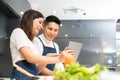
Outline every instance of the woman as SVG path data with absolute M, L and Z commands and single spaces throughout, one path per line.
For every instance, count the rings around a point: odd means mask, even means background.
M 10 46 L 11 52 L 13 63 L 14 64 L 16 64 L 22 68 L 35 75 L 38 75 L 38 72 L 36 68 L 36 65 L 41 65 L 39 64 L 43 65 L 56 63 L 63 62 L 64 62 L 65 55 L 68 54 L 73 54 L 73 51 L 71 50 L 67 50 L 67 49 L 61 52 L 61 54 L 59 56 L 53 57 L 44 56 L 40 55 L 38 51 L 35 47 L 32 42 L 33 38 L 37 35 L 42 28 L 43 26 L 42 27 L 44 17 L 43 16 L 41 13 L 35 10 L 29 10 L 25 12 L 22 18 L 18 27 L 19 28 L 14 29 L 10 37 Z M 30 77 L 27 76 L 23 74 L 16 70 L 16 68 L 13 68 L 12 77 L 13 78 L 15 78 L 17 80 L 31 80 Z

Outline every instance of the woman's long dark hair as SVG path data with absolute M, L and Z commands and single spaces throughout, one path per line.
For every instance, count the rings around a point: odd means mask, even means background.
M 34 36 L 32 33 L 33 20 L 37 18 L 44 18 L 44 16 L 42 15 L 43 14 L 35 10 L 29 9 L 31 10 L 26 11 L 23 16 L 20 22 L 18 27 L 22 29 L 23 29 L 23 30 L 26 34 L 30 40 L 33 40 Z

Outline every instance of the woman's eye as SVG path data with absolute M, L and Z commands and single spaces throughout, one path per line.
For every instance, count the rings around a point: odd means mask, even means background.
M 41 24 L 42 24 L 42 22 L 38 22 Z

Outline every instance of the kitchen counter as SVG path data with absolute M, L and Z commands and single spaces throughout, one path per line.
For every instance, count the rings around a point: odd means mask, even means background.
M 39 76 L 39 79 L 36 80 L 53 80 L 53 76 Z M 4 78 L 0 78 L 0 80 L 14 80 L 16 79 Z
M 120 80 L 120 72 L 110 71 L 104 71 L 100 73 L 99 80 Z M 39 76 L 39 79 L 36 80 L 53 80 L 54 77 L 52 76 Z M 0 78 L 0 80 L 10 80 L 12 79 L 6 78 Z M 15 80 L 14 78 L 13 80 Z
M 10 80 L 10 78 L 0 78 L 0 80 Z

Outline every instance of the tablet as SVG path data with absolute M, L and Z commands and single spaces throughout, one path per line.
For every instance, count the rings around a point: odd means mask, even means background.
M 74 61 L 77 61 L 78 57 L 80 54 L 81 49 L 83 45 L 84 44 L 72 41 L 69 41 L 68 48 L 73 50 L 75 53 L 74 57 Z

